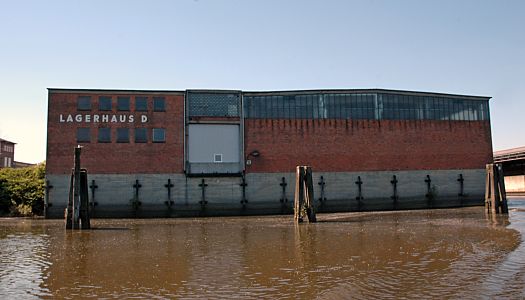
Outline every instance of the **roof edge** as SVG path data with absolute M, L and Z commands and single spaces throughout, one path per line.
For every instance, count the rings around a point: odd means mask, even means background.
M 432 95 L 442 97 L 451 97 L 468 99 L 489 100 L 493 98 L 489 96 L 465 95 L 448 93 L 432 92 L 414 91 L 376 88 L 362 89 L 319 89 L 297 90 L 285 90 L 263 91 L 248 91 L 225 89 L 198 89 L 176 90 L 136 90 L 114 89 L 88 89 L 66 88 L 46 88 L 51 93 L 70 93 L 74 92 L 81 93 L 105 93 L 128 94 L 138 94 L 142 93 L 155 94 L 170 94 L 183 95 L 187 93 L 197 92 L 212 93 L 237 93 L 257 95 L 272 94 L 282 95 L 291 94 L 300 94 L 323 93 L 333 94 L 342 93 L 390 93 L 410 95 Z
M 489 100 L 493 98 L 489 96 L 465 95 L 448 93 L 430 92 L 416 91 L 400 90 L 390 89 L 372 88 L 367 89 L 324 89 L 302 90 L 273 91 L 243 91 L 243 94 L 281 94 L 298 93 L 302 94 L 315 93 L 349 93 L 347 92 L 356 93 L 391 93 L 411 95 L 432 95 L 444 97 L 448 96 L 453 97 Z
M 48 92 L 53 93 L 70 93 L 74 92 L 85 93 L 109 93 L 132 94 L 146 93 L 150 94 L 152 93 L 165 94 L 178 94 L 183 95 L 186 91 L 170 90 L 141 90 L 129 89 L 131 90 L 123 89 L 90 89 L 68 88 L 47 88 Z
M 493 154 L 494 157 L 498 156 L 502 156 L 507 155 L 519 153 L 525 153 L 525 146 L 521 146 L 523 147 L 518 147 L 494 151 Z
M 0 142 L 5 142 L 10 143 L 16 145 L 17 143 L 7 140 L 0 138 Z

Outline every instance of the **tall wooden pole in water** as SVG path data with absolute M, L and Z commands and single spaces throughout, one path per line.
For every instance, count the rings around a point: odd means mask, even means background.
M 486 183 L 485 202 L 485 206 L 488 213 L 508 213 L 508 209 L 504 179 L 504 176 L 501 164 L 486 164 Z
M 73 168 L 70 182 L 70 186 L 68 202 L 65 215 L 66 220 L 66 229 L 80 229 L 78 228 L 86 229 L 90 229 L 89 210 L 88 188 L 87 181 L 87 171 L 80 168 L 80 161 L 81 147 L 77 146 L 75 149 L 74 158 L 74 168 Z
M 314 195 L 313 186 L 312 171 L 311 167 L 307 166 L 296 166 L 296 182 L 294 204 L 294 220 L 298 223 L 303 222 L 304 218 L 307 217 L 309 222 L 316 222 L 316 218 L 314 202 Z
M 80 159 L 81 149 L 78 145 L 75 149 L 74 160 L 74 178 L 73 201 L 73 220 L 72 218 L 73 229 L 79 229 L 80 207 Z

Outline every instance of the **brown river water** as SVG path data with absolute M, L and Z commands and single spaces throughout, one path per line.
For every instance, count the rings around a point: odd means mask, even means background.
M 487 217 L 483 207 L 453 209 L 337 214 L 319 214 L 318 223 L 294 225 L 292 216 L 183 219 L 115 220 L 92 220 L 92 231 L 65 231 L 62 220 L 0 219 L 0 299 L 68 299 L 96 298 L 195 299 L 211 298 L 270 299 L 284 298 L 301 299 L 369 299 L 373 298 L 448 299 L 525 299 L 525 198 L 509 201 L 510 212 L 509 216 Z

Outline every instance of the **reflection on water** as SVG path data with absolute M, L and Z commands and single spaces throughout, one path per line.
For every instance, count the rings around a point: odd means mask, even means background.
M 49 256 L 46 249 L 48 245 L 47 236 L 38 228 L 33 228 L 30 221 L 29 223 L 21 221 L 11 225 L 9 230 L 1 230 L 6 228 L 0 227 L 0 295 L 2 299 L 20 298 L 35 298 L 39 296 L 49 295 L 48 290 L 41 287 L 45 279 L 45 272 L 50 263 Z
M 490 295 L 500 298 L 516 298 L 525 299 L 525 199 L 520 199 L 518 200 L 511 200 L 509 203 L 510 217 L 511 223 L 507 228 L 519 231 L 521 236 L 521 242 L 517 248 L 505 257 L 504 261 L 493 270 L 487 280 L 487 288 L 485 289 L 491 291 Z
M 351 298 L 465 298 L 496 297 L 525 298 L 525 248 L 522 243 L 525 230 L 525 211 L 515 210 L 524 202 L 512 201 L 510 218 L 486 218 L 483 207 L 445 210 L 318 215 L 320 223 L 295 226 L 291 216 L 231 218 L 133 220 L 94 220 L 92 231 L 64 231 L 61 221 L 37 220 L 0 220 L 0 298 L 30 298 L 34 296 L 45 298 L 229 298 L 257 299 L 264 298 L 321 298 L 326 299 Z

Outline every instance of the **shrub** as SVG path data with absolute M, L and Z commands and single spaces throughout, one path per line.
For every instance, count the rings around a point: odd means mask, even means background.
M 36 166 L 18 169 L 8 168 L 0 169 L 0 210 L 7 214 L 9 212 L 13 215 L 41 215 L 43 212 L 45 187 L 44 189 L 45 173 L 45 163 L 41 163 Z

